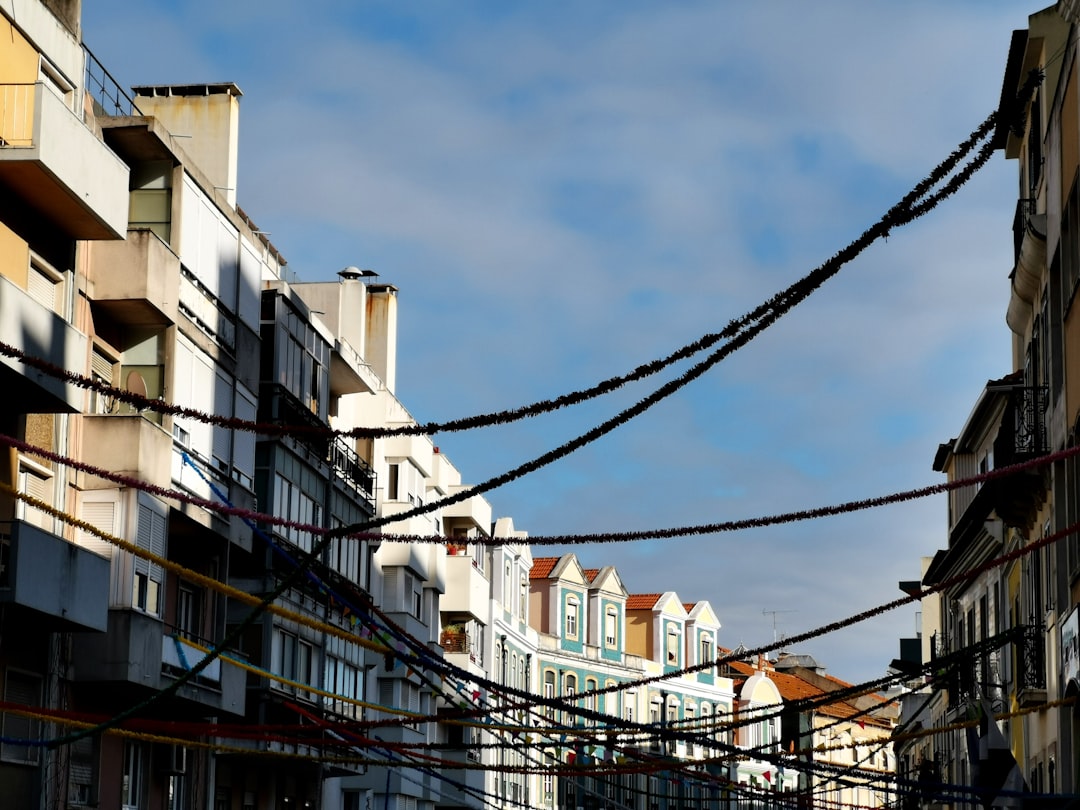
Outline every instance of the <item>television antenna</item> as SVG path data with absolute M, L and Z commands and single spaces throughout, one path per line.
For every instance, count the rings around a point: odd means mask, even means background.
M 780 640 L 778 632 L 777 619 L 778 614 L 789 613 L 794 613 L 799 611 L 793 609 L 783 610 L 770 610 L 762 609 L 762 615 L 765 616 L 771 615 L 773 628 L 774 644 L 778 644 Z

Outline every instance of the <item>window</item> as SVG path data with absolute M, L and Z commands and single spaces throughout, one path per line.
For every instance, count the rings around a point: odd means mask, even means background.
M 6 713 L 0 716 L 0 725 L 5 740 L 12 740 L 0 743 L 0 760 L 25 764 L 35 764 L 39 763 L 40 747 L 20 744 L 17 740 L 37 740 L 41 737 L 40 721 L 32 718 Z M 31 707 L 41 706 L 42 679 L 38 676 L 11 669 L 7 669 L 4 675 L 4 700 L 9 703 Z
M 543 678 L 543 697 L 550 701 L 555 699 L 555 673 L 551 670 L 545 670 Z M 555 709 L 550 705 L 545 706 L 545 714 L 549 720 L 553 720 Z
M 400 464 L 393 463 L 388 466 L 387 489 L 387 500 L 395 501 L 399 499 L 399 486 Z
M 666 634 L 666 664 L 673 666 L 679 665 L 679 633 L 678 628 L 673 625 L 669 625 Z
M 132 741 L 125 741 L 121 789 L 121 804 L 124 810 L 135 810 L 142 807 L 147 759 L 143 745 Z
M 132 607 L 155 616 L 160 615 L 162 591 L 164 590 L 164 572 L 161 566 L 145 558 L 133 556 Z M 166 551 L 166 535 L 167 527 L 164 507 L 152 501 L 140 492 L 137 510 L 136 545 L 141 549 L 159 558 L 164 558 Z
M 65 308 L 63 276 L 38 256 L 32 254 L 27 281 L 28 292 L 32 298 L 48 310 L 52 312 L 62 314 Z
M 1067 312 L 1071 304 L 1073 295 L 1080 271 L 1080 194 L 1075 176 L 1062 214 L 1060 242 L 1063 310 Z
M 168 245 L 171 238 L 171 210 L 172 160 L 141 162 L 132 167 L 129 182 L 129 229 L 149 229 L 160 239 Z
M 23 493 L 51 506 L 54 502 L 52 473 L 46 468 L 40 467 L 26 459 L 20 458 L 19 469 L 19 488 Z M 27 502 L 19 501 L 17 509 L 20 519 L 46 531 L 52 531 L 54 520 L 49 514 Z
M 565 684 L 564 695 L 567 699 L 567 703 L 573 705 L 574 698 L 577 693 L 577 680 L 575 675 L 568 673 L 565 677 Z M 574 712 L 567 710 L 564 714 L 564 723 L 568 725 L 574 722 Z
M 310 685 L 312 681 L 314 656 L 314 649 L 312 644 L 281 628 L 275 626 L 272 654 L 272 673 L 288 681 Z M 289 683 L 285 683 L 280 680 L 274 680 L 274 686 L 288 692 L 294 692 L 296 687 Z M 314 699 L 306 692 L 302 691 L 299 696 Z
M 522 575 L 520 579 L 519 588 L 519 608 L 518 612 L 519 618 L 523 622 L 527 621 L 528 615 L 528 584 L 526 576 Z
M 700 646 L 700 659 L 699 663 L 703 664 L 710 661 L 714 660 L 713 649 L 713 644 L 711 636 L 703 633 L 699 640 Z
M 196 640 L 200 638 L 201 622 L 201 594 L 193 585 L 187 582 L 181 581 L 178 586 L 175 622 L 177 631 L 179 635 L 190 640 Z
M 605 643 L 607 647 L 612 648 L 617 647 L 618 629 L 618 616 L 617 609 L 613 606 L 607 606 L 605 613 Z
M 578 634 L 578 619 L 579 603 L 577 597 L 573 596 L 568 596 L 566 600 L 565 621 L 565 633 L 568 638 L 577 638 Z
M 166 786 L 166 810 L 186 810 L 189 806 L 187 795 L 188 794 L 186 776 L 183 774 L 170 774 Z
M 309 469 L 297 463 L 289 465 L 289 477 L 279 472 L 275 473 L 275 511 L 277 515 L 291 522 L 308 525 L 322 525 L 322 508 L 317 498 L 303 488 L 290 477 L 302 480 L 308 480 L 312 474 Z M 313 544 L 311 532 L 290 526 L 275 526 L 275 532 L 283 536 L 291 543 L 306 552 L 311 550 Z

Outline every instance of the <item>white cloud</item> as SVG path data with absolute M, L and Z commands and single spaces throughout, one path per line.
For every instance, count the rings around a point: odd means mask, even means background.
M 243 88 L 240 202 L 306 278 L 328 278 L 345 263 L 372 266 L 401 289 L 400 393 L 420 420 L 506 407 L 587 385 L 717 329 L 818 264 L 859 233 L 973 129 L 996 104 L 1011 29 L 1025 25 L 1024 13 L 1008 3 L 629 3 L 605 7 L 567 2 L 510 7 L 464 2 L 449 10 L 370 2 L 309 4 L 298 17 L 289 3 L 192 3 L 166 13 L 163 3 L 93 3 L 84 7 L 89 43 L 118 78 L 136 83 L 234 80 Z M 496 510 L 532 533 L 681 524 L 781 511 L 929 483 L 934 449 L 960 427 L 984 380 L 1009 370 L 1006 300 L 1014 167 L 998 155 L 984 176 L 929 217 L 877 246 L 760 338 L 661 407 L 559 465 L 489 496 Z M 580 554 L 592 564 L 616 563 L 627 582 L 714 601 L 733 645 L 772 633 L 760 610 L 798 608 L 789 621 L 803 629 L 867 607 L 918 571 L 918 557 L 945 540 L 944 510 L 921 503 L 851 520 L 680 542 L 674 555 L 657 548 L 598 547 Z M 604 403 L 516 428 L 437 438 L 470 481 L 496 473 L 605 418 L 620 406 Z M 897 654 L 894 628 L 911 624 L 908 615 L 807 645 L 834 674 L 851 681 L 874 676 Z

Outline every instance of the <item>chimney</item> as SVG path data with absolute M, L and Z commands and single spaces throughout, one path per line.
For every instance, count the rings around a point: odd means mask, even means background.
M 382 380 L 390 393 L 394 394 L 396 383 L 397 287 L 386 284 L 367 284 L 364 359 L 368 361 L 376 373 Z
M 239 98 L 242 94 L 239 88 L 233 83 L 218 84 L 143 86 L 134 87 L 135 104 L 143 115 L 157 118 L 177 140 L 182 149 L 194 160 L 196 167 L 204 173 L 218 192 L 224 195 L 231 207 L 236 207 Z

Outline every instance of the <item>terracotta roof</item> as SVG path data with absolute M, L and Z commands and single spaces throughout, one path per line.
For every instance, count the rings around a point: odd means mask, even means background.
M 534 559 L 530 572 L 530 580 L 547 579 L 553 569 L 559 561 L 560 557 L 542 557 Z
M 626 608 L 628 610 L 652 609 L 663 594 L 657 593 L 651 594 L 632 594 L 627 597 Z
M 688 603 L 683 603 L 684 610 L 688 613 L 692 612 L 696 604 L 697 603 L 692 603 L 686 602 Z
M 582 569 L 587 581 L 591 583 L 596 578 L 601 569 L 591 568 L 589 569 Z

